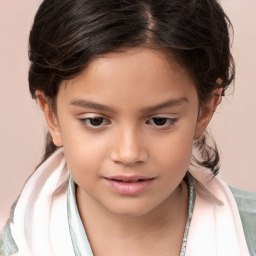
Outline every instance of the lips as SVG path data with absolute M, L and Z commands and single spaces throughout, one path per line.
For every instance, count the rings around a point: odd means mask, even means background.
M 146 190 L 151 184 L 155 178 L 146 177 L 138 176 L 115 176 L 111 177 L 105 178 L 105 180 L 108 185 L 113 191 L 123 195 L 137 195 L 141 193 Z

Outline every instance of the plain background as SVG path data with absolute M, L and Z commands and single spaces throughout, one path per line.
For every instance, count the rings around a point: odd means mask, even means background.
M 45 126 L 42 114 L 37 104 L 31 99 L 28 88 L 27 76 L 29 64 L 27 51 L 29 30 L 32 24 L 34 15 L 41 1 L 37 0 L 0 0 L 0 219 L 0 225 L 7 216 L 12 203 L 16 199 L 26 180 L 40 160 L 43 150 Z M 256 43 L 256 0 L 221 0 L 223 7 L 233 23 L 235 33 L 232 50 L 236 63 L 237 73 L 235 85 L 235 92 L 223 100 L 217 111 L 213 120 L 210 125 L 213 134 L 221 151 L 222 161 L 220 175 L 228 184 L 252 191 L 256 191 L 256 172 L 255 168 L 256 148 L 256 88 L 255 67 L 256 53 L 255 49 Z

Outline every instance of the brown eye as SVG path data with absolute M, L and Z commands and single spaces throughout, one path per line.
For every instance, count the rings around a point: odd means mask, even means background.
M 166 128 L 173 126 L 177 121 L 179 119 L 175 118 L 158 117 L 154 117 L 150 119 L 146 121 L 146 123 L 152 126 L 158 127 L 161 128 L 161 127 Z
M 91 126 L 98 126 L 102 124 L 104 120 L 104 119 L 100 117 L 95 117 L 97 118 L 89 118 L 88 120 Z
M 153 121 L 155 125 L 160 126 L 162 126 L 166 124 L 168 119 L 166 118 L 162 118 L 158 117 L 160 118 L 156 117 L 158 118 L 152 118 Z
M 110 124 L 110 122 L 106 119 L 102 117 L 95 117 L 91 118 L 85 118 L 79 119 L 80 123 L 84 126 L 90 128 L 101 128 L 106 125 Z

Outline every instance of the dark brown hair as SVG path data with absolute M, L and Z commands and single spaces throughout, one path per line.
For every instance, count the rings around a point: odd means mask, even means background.
M 230 50 L 229 28 L 231 24 L 219 3 L 214 0 L 88 0 L 44 0 L 35 17 L 29 40 L 30 46 L 29 56 L 31 63 L 29 74 L 29 84 L 32 97 L 35 98 L 35 90 L 41 90 L 54 104 L 58 91 L 61 82 L 75 77 L 83 71 L 91 60 L 107 53 L 113 52 L 123 48 L 129 48 L 138 46 L 153 47 L 171 53 L 179 64 L 185 67 L 195 77 L 200 104 L 207 100 L 217 88 L 223 88 L 223 95 L 234 77 L 234 65 Z M 195 161 L 200 165 L 210 169 L 216 175 L 219 168 L 219 155 L 215 143 L 207 145 L 205 135 L 196 143 L 201 153 L 201 159 Z M 45 151 L 42 163 L 57 149 L 48 133 Z

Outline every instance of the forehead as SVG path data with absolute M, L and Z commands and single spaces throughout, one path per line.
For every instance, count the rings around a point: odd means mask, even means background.
M 171 98 L 180 98 L 195 92 L 195 85 L 193 80 L 188 71 L 180 66 L 171 58 L 161 51 L 145 48 L 134 48 L 125 51 L 121 51 L 107 54 L 93 60 L 82 73 L 75 78 L 71 80 L 62 83 L 66 85 L 61 87 L 58 96 L 68 99 L 74 98 L 85 97 L 91 100 L 106 100 L 108 104 L 117 101 L 123 105 L 126 101 L 143 102 L 149 104 L 164 100 L 165 96 L 167 100 Z

